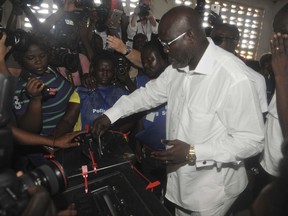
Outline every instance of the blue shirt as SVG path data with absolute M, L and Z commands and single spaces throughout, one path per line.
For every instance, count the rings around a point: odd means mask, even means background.
M 165 139 L 166 137 L 166 103 L 162 105 L 161 105 L 146 112 L 146 114 L 141 120 L 144 130 L 138 132 L 135 136 L 141 143 L 142 144 L 147 146 L 153 149 L 165 149 L 165 146 L 161 143 L 161 139 Z M 142 73 L 140 73 L 140 74 L 136 76 L 135 81 L 137 88 L 139 88 L 143 86 L 150 80 L 148 76 Z
M 123 87 L 119 86 L 115 86 L 114 85 L 110 86 L 102 86 L 98 87 L 94 90 L 91 91 L 84 87 L 78 87 L 77 90 L 80 97 L 80 111 L 82 126 L 82 128 L 85 128 L 85 125 L 90 125 L 93 121 L 95 119 L 108 109 L 113 106 L 116 101 L 123 95 L 128 95 L 129 91 Z

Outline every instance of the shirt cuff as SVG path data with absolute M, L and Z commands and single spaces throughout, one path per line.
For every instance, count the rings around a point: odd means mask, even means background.
M 115 123 L 118 119 L 120 119 L 122 115 L 121 114 L 119 109 L 116 109 L 112 107 L 112 108 L 109 109 L 103 113 L 103 114 L 107 116 L 111 122 L 111 124 Z

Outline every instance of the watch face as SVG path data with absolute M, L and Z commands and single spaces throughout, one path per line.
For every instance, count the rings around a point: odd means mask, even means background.
M 196 157 L 195 158 L 195 154 L 189 154 L 189 161 L 191 162 L 195 161 Z
M 186 159 L 186 160 L 190 162 L 194 162 L 196 159 L 196 155 L 194 154 L 187 154 Z

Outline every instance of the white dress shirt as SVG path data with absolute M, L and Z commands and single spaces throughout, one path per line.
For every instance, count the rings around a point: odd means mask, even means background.
M 265 128 L 265 136 L 264 149 L 262 157 L 260 161 L 260 163 L 264 170 L 270 174 L 270 175 L 277 176 L 279 175 L 278 165 L 280 160 L 283 156 L 281 149 L 282 142 L 284 141 L 280 125 L 277 111 L 276 98 L 276 92 L 275 92 L 272 98 L 268 108 L 268 113 L 266 117 Z
M 224 197 L 235 197 L 243 191 L 247 184 L 247 176 L 242 160 L 259 153 L 263 150 L 264 126 L 258 96 L 254 85 L 246 74 L 249 69 L 242 61 L 232 54 L 225 51 L 217 46 L 209 38 L 209 45 L 194 71 L 189 71 L 188 66 L 180 72 L 170 66 L 156 79 L 147 83 L 145 88 L 140 88 L 128 96 L 121 97 L 112 108 L 104 113 L 113 123 L 121 117 L 130 115 L 137 112 L 155 107 L 167 101 L 167 123 L 166 127 L 167 139 L 172 140 L 177 139 L 195 145 L 196 158 L 196 165 L 191 165 L 185 163 L 175 166 L 168 166 L 168 177 L 166 197 L 171 201 L 186 209 L 197 211 L 212 209 L 222 204 Z
M 266 83 L 264 76 L 250 68 L 249 67 L 250 71 L 247 75 L 252 77 L 251 78 L 255 83 L 255 87 L 259 97 L 260 105 L 262 113 L 266 113 L 268 110 L 267 94 L 267 90 Z

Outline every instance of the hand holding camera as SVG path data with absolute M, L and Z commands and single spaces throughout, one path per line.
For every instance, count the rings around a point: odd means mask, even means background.
M 139 7 L 139 11 L 138 16 L 141 18 L 146 18 L 150 15 L 151 11 L 150 13 L 150 9 L 149 5 L 145 4 L 140 4 Z
M 29 96 L 35 100 L 42 100 L 42 90 L 43 90 L 45 85 L 42 80 L 40 80 L 36 78 L 30 78 L 27 83 L 26 87 L 26 91 Z

